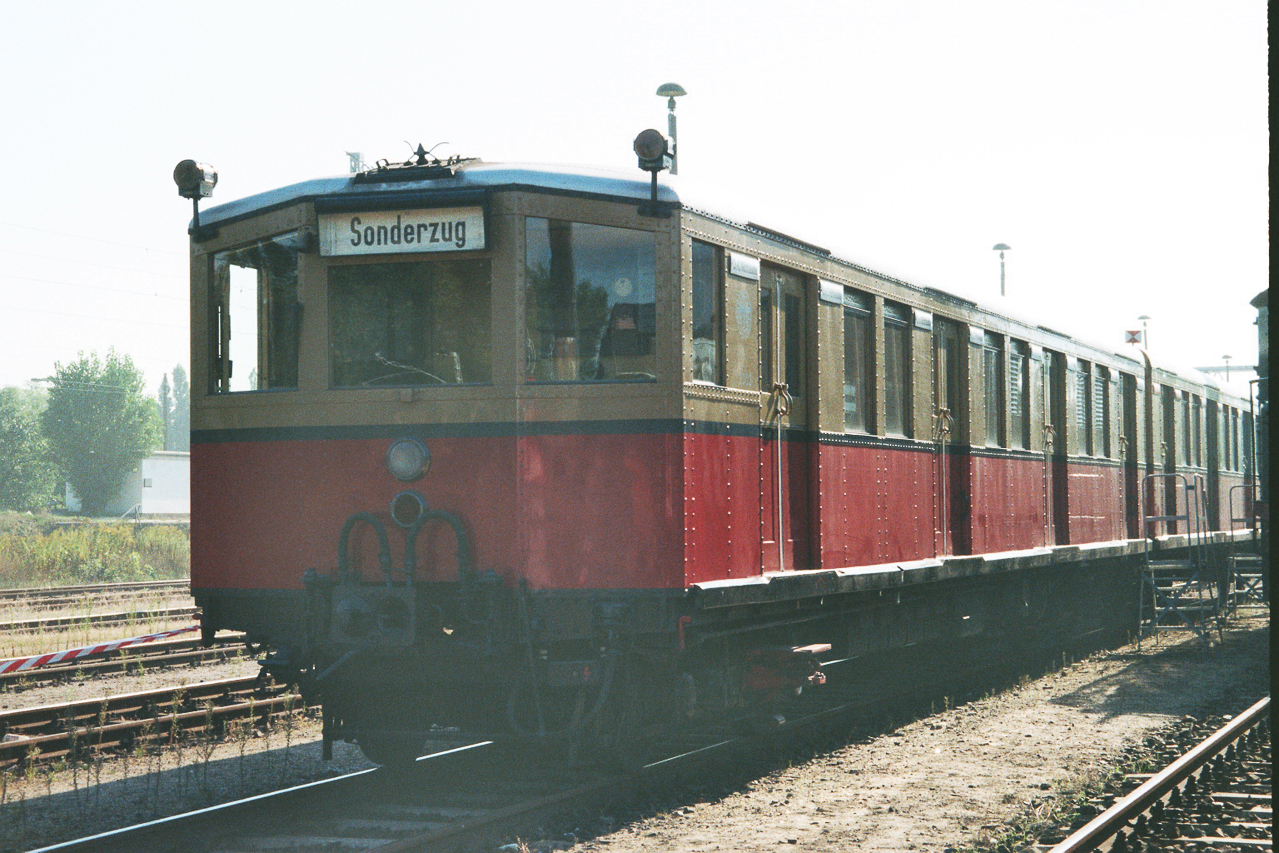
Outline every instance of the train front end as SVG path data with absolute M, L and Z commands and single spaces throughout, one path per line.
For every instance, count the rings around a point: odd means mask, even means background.
M 270 649 L 265 666 L 278 679 L 295 681 L 324 705 L 326 737 L 354 740 L 380 763 L 412 759 L 429 733 L 524 735 L 542 739 L 583 727 L 582 715 L 602 715 L 615 670 L 645 654 L 663 654 L 682 605 L 681 448 L 677 311 L 658 281 L 678 279 L 673 219 L 640 211 L 650 189 L 643 181 L 423 159 L 358 175 L 303 183 L 210 209 L 192 228 L 192 584 L 207 636 L 234 629 Z

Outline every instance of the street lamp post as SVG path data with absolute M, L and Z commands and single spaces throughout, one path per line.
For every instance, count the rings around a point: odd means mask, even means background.
M 1152 318 L 1148 315 L 1142 315 L 1137 318 L 1142 322 L 1143 331 L 1142 334 L 1142 343 L 1144 348 L 1148 351 L 1150 350 L 1149 344 L 1148 327 L 1147 323 Z
M 1005 296 L 1006 291 L 1005 284 L 1005 252 L 1012 248 L 1004 243 L 998 243 L 991 249 L 999 252 L 1001 276 L 1000 281 L 1001 282 L 1000 291 L 1001 297 Z
M 668 118 L 668 133 L 671 143 L 672 162 L 670 168 L 671 175 L 677 174 L 677 155 L 678 155 L 675 112 L 676 106 L 676 98 L 688 94 L 678 83 L 666 83 L 659 87 L 656 92 L 658 96 L 667 98 Z
M 1223 355 L 1222 358 L 1225 364 L 1225 377 L 1226 381 L 1229 381 L 1230 375 L 1230 361 L 1232 357 L 1231 355 Z

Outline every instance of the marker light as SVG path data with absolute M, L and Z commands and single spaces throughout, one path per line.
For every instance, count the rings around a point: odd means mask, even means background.
M 395 478 L 403 482 L 416 481 L 430 469 L 431 455 L 428 448 L 420 441 L 410 438 L 403 438 L 395 441 L 386 451 L 386 464 L 389 471 Z

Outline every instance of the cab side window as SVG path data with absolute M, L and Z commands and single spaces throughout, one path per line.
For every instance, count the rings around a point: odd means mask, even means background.
M 276 236 L 247 246 L 213 253 L 212 266 L 210 318 L 211 326 L 211 393 L 237 392 L 296 388 L 298 383 L 298 355 L 302 310 L 298 281 L 298 257 L 301 240 L 297 233 Z

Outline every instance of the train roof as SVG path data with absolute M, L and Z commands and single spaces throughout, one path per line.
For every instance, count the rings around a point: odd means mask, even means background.
M 201 212 L 201 226 L 216 226 L 302 201 L 321 198 L 358 200 L 362 197 L 398 197 L 409 202 L 415 195 L 432 196 L 501 190 L 529 190 L 639 202 L 650 200 L 650 178 L 644 173 L 539 164 L 491 164 L 478 161 L 462 161 L 440 176 L 431 176 L 427 170 L 417 177 L 407 170 L 374 171 L 305 181 L 221 204 Z M 669 183 L 659 179 L 658 200 L 660 204 L 676 206 L 682 203 L 679 195 Z

